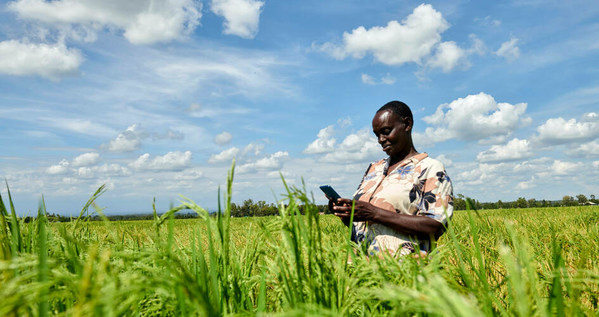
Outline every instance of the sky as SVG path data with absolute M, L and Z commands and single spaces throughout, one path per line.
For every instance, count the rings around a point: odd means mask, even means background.
M 19 214 L 35 214 L 42 195 L 48 211 L 74 216 L 102 183 L 109 190 L 97 201 L 107 215 L 151 212 L 154 197 L 159 212 L 187 197 L 210 210 L 217 208 L 219 186 L 224 189 L 233 158 L 236 162 L 233 201 L 239 203 L 247 199 L 275 202 L 285 197 L 282 175 L 287 183 L 313 193 L 316 203 L 326 203 L 317 186 L 330 183 L 342 196 L 351 197 L 369 163 L 385 157 L 372 132 L 371 121 L 377 109 L 391 100 L 401 100 L 410 106 L 414 115 L 413 139 L 417 150 L 443 162 L 457 193 L 482 201 L 515 200 L 519 197 L 554 200 L 579 194 L 599 196 L 599 4 L 595 1 L 370 1 L 168 0 L 164 1 L 20 0 L 0 2 L 0 176 L 6 179 Z M 8 192 L 3 184 L 0 193 L 5 200 Z

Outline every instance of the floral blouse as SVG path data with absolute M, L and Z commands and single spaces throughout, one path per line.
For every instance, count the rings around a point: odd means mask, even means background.
M 353 199 L 369 202 L 375 206 L 389 211 L 403 214 L 425 216 L 436 220 L 446 225 L 453 213 L 452 188 L 451 180 L 447 175 L 442 163 L 429 157 L 426 153 L 421 153 L 403 161 L 394 169 L 388 172 L 389 158 L 370 164 L 355 194 Z M 354 229 L 353 240 L 358 243 L 367 243 L 369 252 L 374 253 L 384 250 L 394 255 L 398 252 L 403 255 L 417 250 L 428 252 L 430 248 L 430 241 L 419 240 L 415 237 L 410 237 L 384 225 L 370 222 L 354 222 Z

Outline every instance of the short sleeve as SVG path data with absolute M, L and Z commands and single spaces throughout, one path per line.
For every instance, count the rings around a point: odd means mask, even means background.
M 448 220 L 453 216 L 453 190 L 451 180 L 444 169 L 443 164 L 436 160 L 430 159 L 432 162 L 427 168 L 427 172 L 422 176 L 426 179 L 421 179 L 420 181 L 423 185 L 421 189 L 422 200 L 420 204 L 418 214 L 432 218 L 446 225 Z

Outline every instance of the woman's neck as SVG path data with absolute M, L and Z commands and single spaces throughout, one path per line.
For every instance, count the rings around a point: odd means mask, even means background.
M 389 168 L 405 160 L 418 154 L 419 154 L 413 146 L 412 145 L 409 150 L 403 153 L 398 154 L 400 155 L 390 156 L 389 164 Z

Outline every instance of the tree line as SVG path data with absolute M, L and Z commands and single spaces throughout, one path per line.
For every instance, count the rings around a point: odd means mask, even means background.
M 481 202 L 475 199 L 470 199 L 472 206 L 477 209 L 503 209 L 526 208 L 558 207 L 563 206 L 573 206 L 589 204 L 599 204 L 599 200 L 592 194 L 588 199 L 584 194 L 580 194 L 575 197 L 567 195 L 560 200 L 553 201 L 547 200 L 526 199 L 525 197 L 520 197 L 514 201 Z M 231 203 L 231 217 L 257 217 L 279 215 L 278 205 L 260 200 L 255 202 L 251 199 L 246 199 L 241 204 Z M 150 220 L 154 219 L 154 214 L 132 214 L 128 215 L 107 215 L 106 218 L 111 221 L 144 220 Z M 454 198 L 454 210 L 467 210 L 467 205 L 466 201 L 468 198 L 461 194 L 457 194 Z M 47 215 L 49 221 L 54 222 L 71 222 L 74 218 L 56 213 L 51 213 Z M 195 218 L 198 216 L 194 213 L 182 211 L 174 214 L 174 218 L 181 219 Z M 320 213 L 329 214 L 328 205 L 317 205 L 317 208 Z M 93 221 L 98 221 L 103 219 L 97 215 L 93 215 L 89 219 Z M 25 217 L 23 221 L 27 222 L 31 220 L 31 217 Z
M 520 197 L 514 201 L 505 201 L 499 200 L 496 202 L 481 202 L 475 199 L 471 199 L 474 208 L 479 209 L 492 209 L 525 208 L 559 207 L 564 206 L 573 206 L 589 204 L 599 204 L 599 199 L 596 199 L 596 195 L 591 195 L 588 199 L 584 194 L 580 194 L 575 197 L 567 195 L 563 196 L 562 200 L 558 200 L 554 201 L 546 200 L 527 199 L 524 197 Z M 454 198 L 454 210 L 463 210 L 467 209 L 466 199 L 468 198 L 461 194 L 457 194 Z

